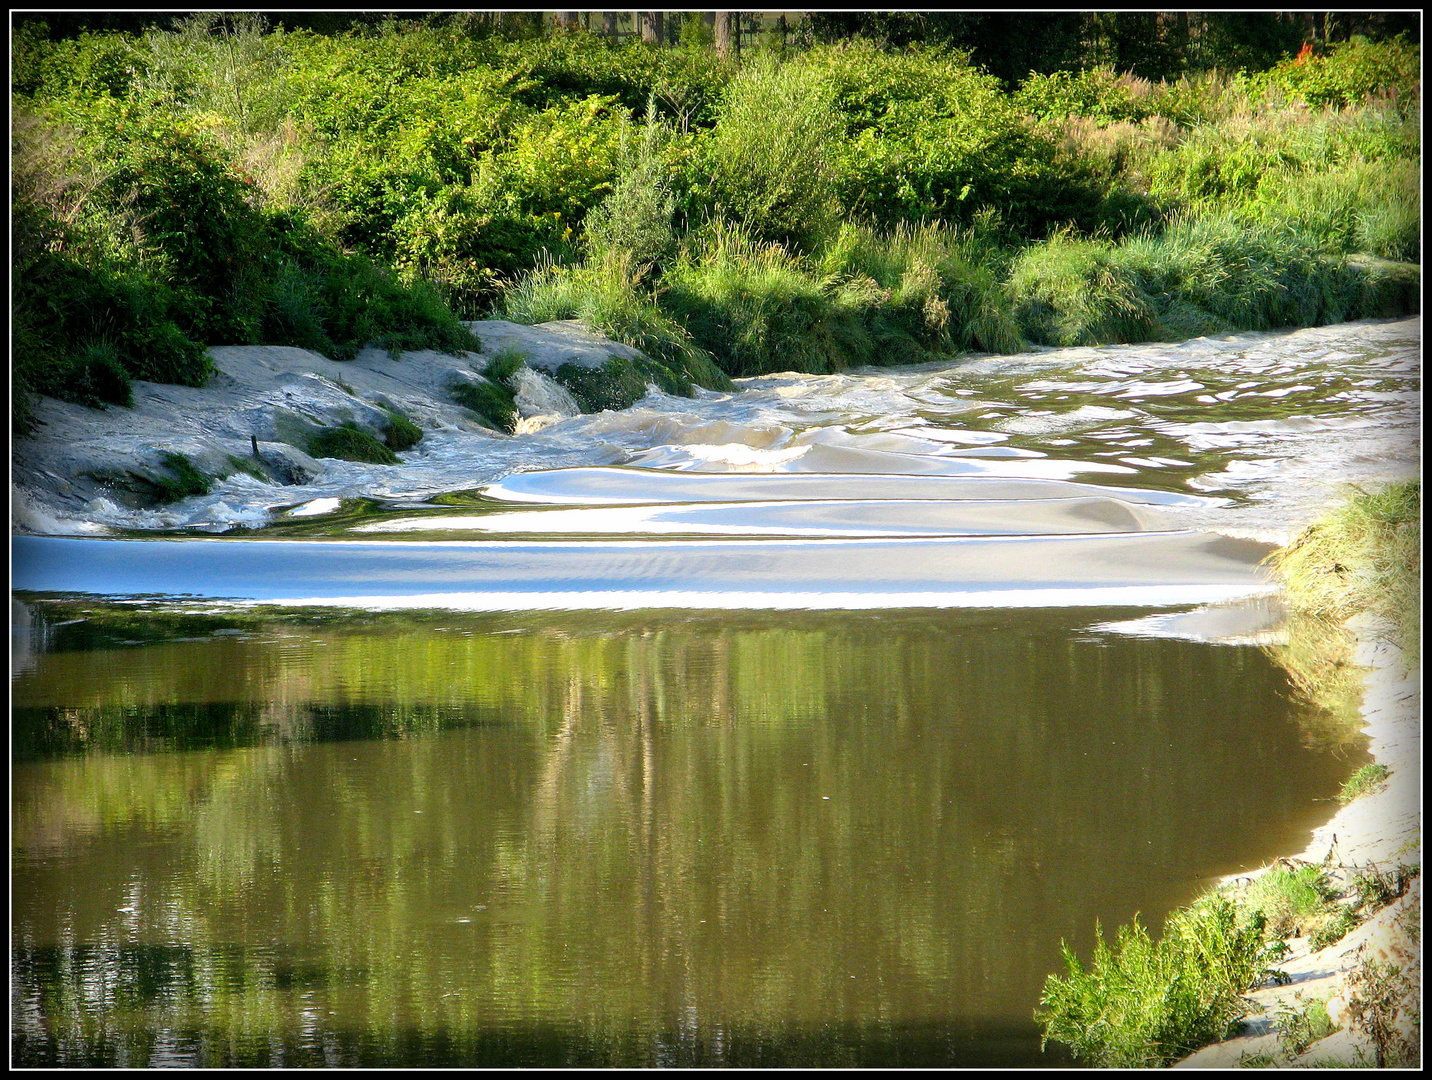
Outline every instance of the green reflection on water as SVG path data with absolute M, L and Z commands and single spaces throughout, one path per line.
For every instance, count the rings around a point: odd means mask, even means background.
M 151 614 L 114 617 L 149 624 L 149 637 L 59 630 L 13 683 L 20 760 L 14 768 L 12 1051 L 29 1064 L 1046 1064 L 1030 1014 L 1046 974 L 1060 969 L 1060 937 L 1087 952 L 1095 922 L 1155 921 L 1212 876 L 1299 846 L 1349 767 L 1299 734 L 1309 709 L 1259 649 L 1119 638 L 1080 629 L 1129 612 L 654 613 L 227 620 L 216 636 Z

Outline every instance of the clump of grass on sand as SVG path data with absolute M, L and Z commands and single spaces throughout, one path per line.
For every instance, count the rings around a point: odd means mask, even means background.
M 1243 1010 L 1242 995 L 1273 973 L 1271 965 L 1283 957 L 1286 948 L 1280 939 L 1265 934 L 1266 921 L 1260 911 L 1248 915 L 1224 895 L 1212 894 L 1169 916 L 1162 937 L 1156 940 L 1136 921 L 1118 930 L 1112 949 L 1097 930 L 1093 959 L 1086 970 L 1068 946 L 1063 946 L 1067 977 L 1049 976 L 1034 1018 L 1044 1026 L 1044 1043 L 1053 1040 L 1069 1045 L 1080 1060 L 1097 1067 L 1156 1067 L 1170 1064 L 1199 1047 L 1224 1037 Z
M 1380 763 L 1375 762 L 1363 766 L 1344 783 L 1338 795 L 1338 801 L 1346 805 L 1357 798 L 1378 789 L 1389 775 L 1388 769 Z
M 1334 512 L 1305 529 L 1293 542 L 1270 557 L 1270 563 L 1285 583 L 1290 607 L 1338 621 L 1369 611 L 1386 618 L 1396 629 L 1396 640 L 1410 666 L 1418 661 L 1420 640 L 1420 480 L 1398 482 L 1374 492 L 1359 491 Z

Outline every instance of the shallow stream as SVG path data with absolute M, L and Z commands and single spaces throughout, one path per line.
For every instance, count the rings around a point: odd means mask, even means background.
M 1417 472 L 1420 320 L 818 376 L 774 375 L 690 400 L 654 394 L 625 412 L 570 417 L 513 439 L 434 432 L 395 467 L 347 465 L 309 489 L 272 487 L 242 475 L 162 513 L 99 508 L 109 535 L 13 539 L 12 1050 L 16 1064 L 1026 1065 L 1066 1063 L 1056 1046 L 1042 1052 L 1032 1011 L 1065 941 L 1087 958 L 1096 923 L 1157 922 L 1216 878 L 1301 847 L 1364 752 L 1284 668 L 1263 555 L 1349 485 Z

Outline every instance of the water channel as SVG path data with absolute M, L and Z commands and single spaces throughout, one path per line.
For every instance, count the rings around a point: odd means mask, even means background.
M 1366 745 L 1298 688 L 1276 645 L 1276 604 L 1260 559 L 1288 530 L 1352 484 L 1416 473 L 1421 322 L 1417 319 L 816 376 L 765 377 L 692 400 L 653 395 L 625 412 L 570 418 L 508 441 L 434 433 L 394 468 L 357 465 L 306 490 L 268 488 L 245 476 L 170 511 L 110 518 L 111 536 L 15 537 L 12 616 L 12 1060 L 28 1065 L 1062 1065 L 1031 1019 L 1045 976 L 1061 971 L 1061 940 L 1087 958 L 1096 924 L 1157 923 L 1220 876 L 1301 848 Z

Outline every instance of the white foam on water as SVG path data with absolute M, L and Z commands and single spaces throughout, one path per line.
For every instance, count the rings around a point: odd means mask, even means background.
M 1005 478 L 987 475 L 922 475 L 887 473 L 807 473 L 781 472 L 737 474 L 634 468 L 582 467 L 515 474 L 482 489 L 488 497 L 507 502 L 593 505 L 722 501 L 763 501 L 801 499 L 888 500 L 895 499 L 942 500 L 1041 499 L 1105 497 L 1133 503 L 1206 510 L 1226 502 L 1218 498 L 1152 490 L 1114 488 L 1057 479 Z
M 367 595 L 299 597 L 283 601 L 286 606 L 340 608 L 366 610 L 445 610 L 475 612 L 555 610 L 633 610 L 658 609 L 729 610 L 883 610 L 907 608 L 1026 608 L 1140 606 L 1159 607 L 1218 601 L 1277 591 L 1273 585 L 1242 587 L 1191 586 L 1011 589 L 910 592 L 831 592 L 819 593 L 644 591 L 437 593 L 400 596 Z M 267 601 L 244 601 L 235 606 L 266 606 Z
M 352 526 L 350 533 L 379 534 L 454 532 L 538 535 L 572 533 L 591 535 L 615 534 L 771 536 L 1039 535 L 1167 530 L 1168 522 L 1151 509 L 1110 499 L 1087 499 L 970 501 L 870 500 L 699 503 L 466 514 L 423 515 Z

